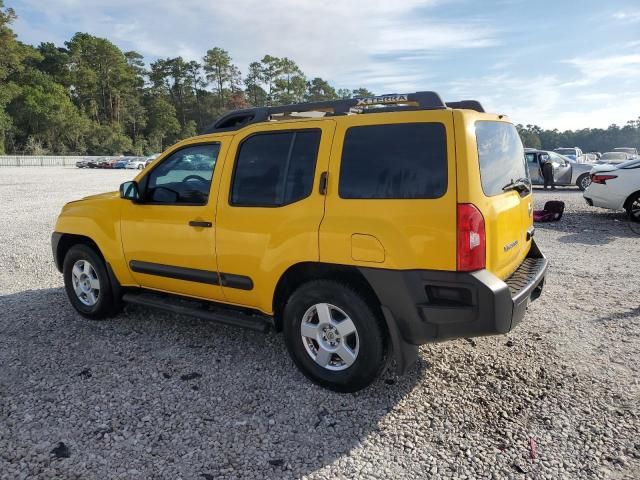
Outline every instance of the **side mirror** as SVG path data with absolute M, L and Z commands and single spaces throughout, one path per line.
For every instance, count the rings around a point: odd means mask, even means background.
M 140 197 L 139 194 L 139 190 L 137 182 L 133 181 L 128 181 L 121 184 L 119 190 L 120 194 L 120 198 L 130 200 L 134 202 L 138 201 Z

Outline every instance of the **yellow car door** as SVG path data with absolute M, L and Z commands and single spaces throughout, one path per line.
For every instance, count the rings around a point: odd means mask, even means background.
M 203 142 L 178 145 L 155 163 L 152 169 L 139 177 L 139 201 L 124 200 L 121 215 L 121 236 L 126 259 L 132 274 L 138 284 L 145 288 L 213 300 L 223 299 L 216 259 L 215 236 L 216 206 L 226 142 L 224 137 L 214 142 Z
M 226 300 L 231 303 L 259 308 L 267 313 L 271 312 L 274 289 L 281 275 L 290 267 L 300 262 L 319 261 L 318 232 L 324 212 L 324 195 L 319 191 L 323 172 L 327 170 L 335 122 L 325 119 L 321 121 L 312 120 L 284 121 L 246 127 L 234 137 L 230 151 L 235 160 L 225 162 L 225 170 L 221 184 L 216 233 L 216 241 L 220 273 Z

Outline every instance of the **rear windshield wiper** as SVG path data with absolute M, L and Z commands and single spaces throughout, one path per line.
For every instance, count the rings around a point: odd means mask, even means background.
M 531 191 L 531 183 L 529 179 L 525 177 L 513 180 L 502 188 L 503 191 L 508 191 L 515 190 L 519 192 L 527 192 L 527 193 Z

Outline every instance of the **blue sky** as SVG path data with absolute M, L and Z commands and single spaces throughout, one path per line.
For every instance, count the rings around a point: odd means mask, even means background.
M 216 0 L 5 0 L 5 6 L 15 8 L 19 18 L 13 27 L 23 42 L 34 44 L 49 40 L 61 45 L 79 30 L 110 39 L 124 50 L 137 50 L 149 59 L 181 55 L 188 59 L 200 59 L 207 49 L 217 45 L 228 50 L 244 72 L 248 63 L 268 54 L 292 57 L 309 77 L 321 75 L 337 87 L 366 87 L 378 94 L 428 90 L 438 91 L 445 100 L 479 99 L 488 110 L 509 115 L 515 122 L 553 128 L 604 127 L 640 117 L 640 0 L 492 0 Z

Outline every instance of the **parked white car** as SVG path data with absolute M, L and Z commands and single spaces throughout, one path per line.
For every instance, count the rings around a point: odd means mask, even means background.
M 583 196 L 589 205 L 616 210 L 626 210 L 631 221 L 640 222 L 640 158 L 616 165 L 612 164 L 604 164 L 595 166 L 591 171 L 591 183 L 584 192 Z
M 144 169 L 146 165 L 146 160 L 143 158 L 132 158 L 134 159 L 130 159 L 126 165 L 125 169 Z

